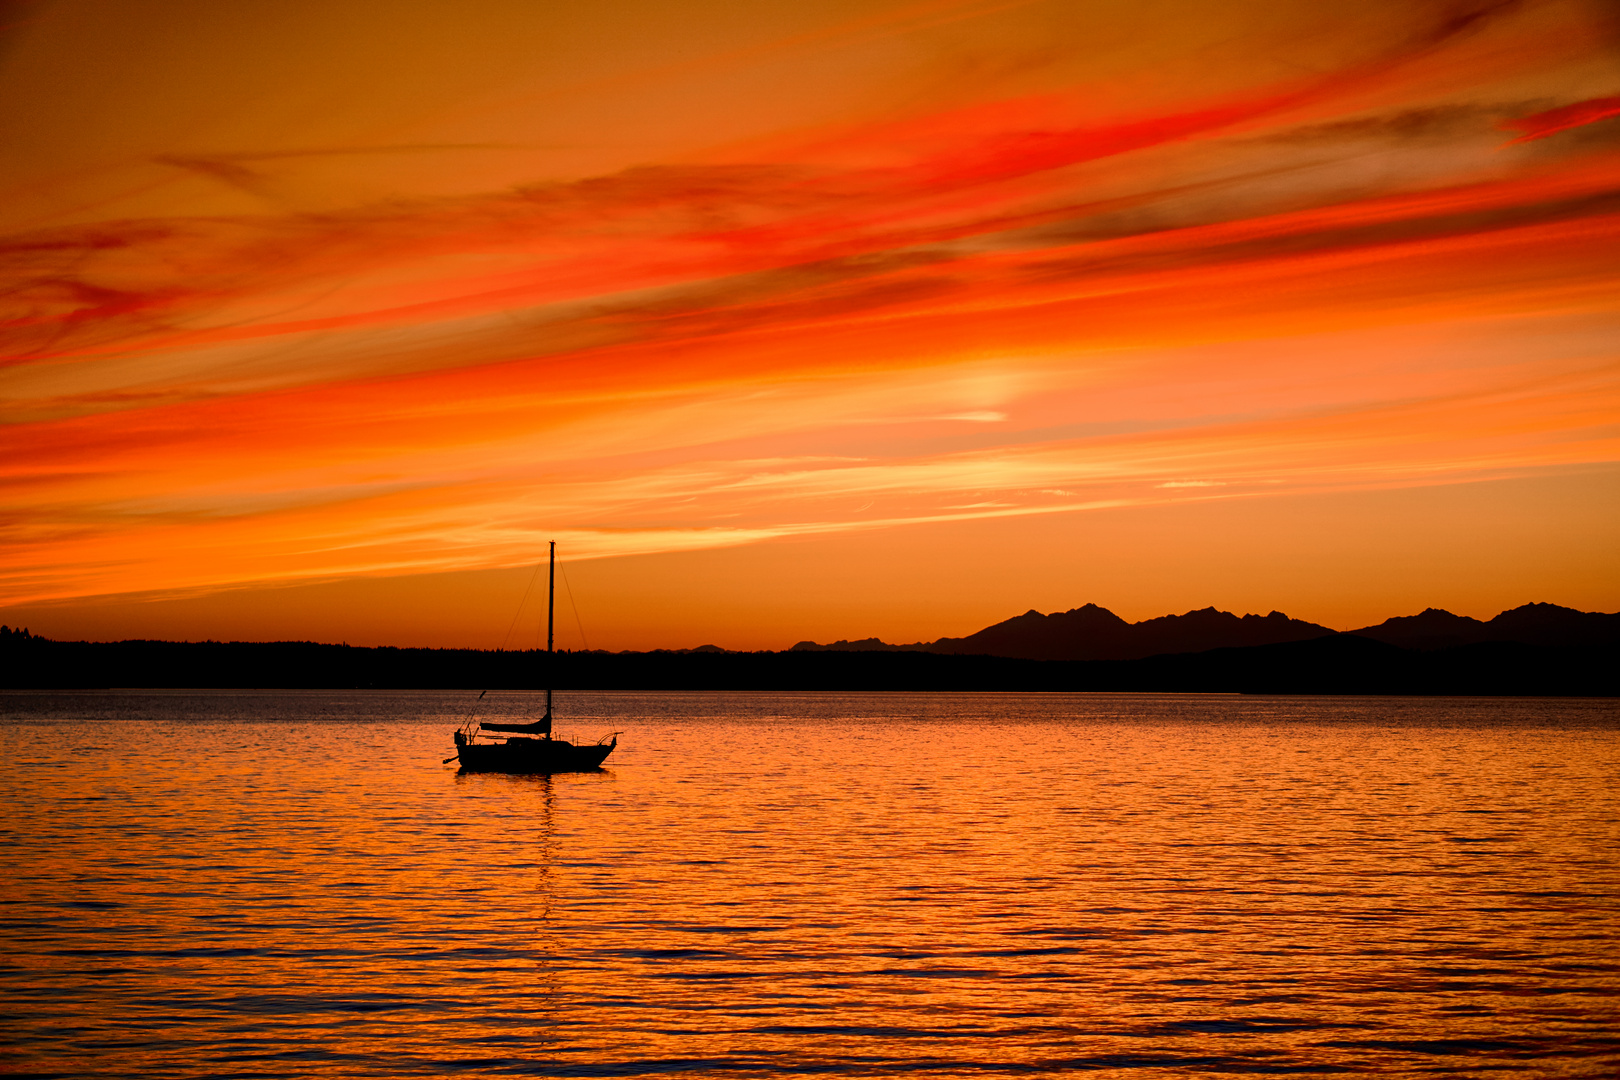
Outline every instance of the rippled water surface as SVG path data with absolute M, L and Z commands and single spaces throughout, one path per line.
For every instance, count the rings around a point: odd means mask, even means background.
M 441 762 L 472 695 L 445 693 L 3 693 L 2 1073 L 44 1076 L 769 1075 L 1023 1075 L 1080 1070 L 1132 1076 L 1231 1072 L 1606 1076 L 1620 1074 L 1620 702 L 1061 695 L 563 694 L 557 710 L 582 737 L 623 731 L 605 772 L 549 778 L 463 775 Z M 532 698 L 506 695 L 490 711 L 527 716 Z

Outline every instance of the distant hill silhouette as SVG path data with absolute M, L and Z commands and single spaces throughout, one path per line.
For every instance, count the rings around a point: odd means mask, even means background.
M 813 652 L 928 651 L 928 643 L 918 643 L 906 645 L 889 644 L 875 637 L 855 641 L 841 640 L 827 644 L 821 644 L 807 640 L 796 643 L 789 651 L 798 652 Z
M 1434 650 L 1490 642 L 1508 642 L 1551 647 L 1592 647 L 1620 645 L 1620 614 L 1590 613 L 1546 603 L 1532 603 L 1502 612 L 1487 622 L 1429 607 L 1418 615 L 1392 618 L 1378 625 L 1350 631 L 1354 635 L 1409 649 Z
M 981 654 L 1039 660 L 1127 660 L 1162 654 L 1200 652 L 1212 649 L 1278 644 L 1332 635 L 1336 631 L 1273 611 L 1265 616 L 1252 615 L 1238 616 L 1211 607 L 1132 623 L 1093 603 L 1065 612 L 1043 615 L 1033 610 L 960 639 L 942 638 L 931 645 L 928 651 L 961 654 Z
M 1213 607 L 1131 623 L 1095 604 L 1048 615 L 1032 610 L 962 638 L 943 638 L 930 643 L 891 646 L 875 638 L 824 645 L 801 641 L 793 651 L 918 651 L 962 655 L 986 655 L 1021 659 L 1066 661 L 1138 659 L 1161 654 L 1199 652 L 1215 649 L 1278 644 L 1332 635 L 1333 629 L 1295 619 L 1275 611 L 1263 617 L 1251 614 L 1240 617 Z
M 1056 661 L 1134 660 L 1155 656 L 1282 644 L 1331 636 L 1337 631 L 1274 611 L 1265 616 L 1247 614 L 1241 617 L 1211 607 L 1132 623 L 1093 603 L 1069 611 L 1045 614 L 1032 610 L 964 637 L 895 646 L 874 638 L 821 645 L 807 640 L 792 646 L 795 652 L 910 651 Z M 1599 648 L 1620 646 L 1620 614 L 1589 613 L 1545 603 L 1533 603 L 1505 611 L 1487 622 L 1430 608 L 1415 616 L 1394 617 L 1376 625 L 1347 633 L 1407 649 L 1434 650 L 1494 642 L 1509 642 L 1554 648 Z

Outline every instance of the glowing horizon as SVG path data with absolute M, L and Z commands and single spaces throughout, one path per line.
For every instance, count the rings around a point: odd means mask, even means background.
M 1377 5 L 1349 15 L 1300 4 L 938 2 L 728 7 L 635 3 L 567 13 L 524 4 L 172 7 L 166 20 L 137 5 L 41 4 L 8 30 L 0 57 L 0 161 L 4 161 L 4 554 L 0 607 L 72 613 L 74 603 L 526 567 L 551 538 L 573 559 L 623 560 L 847 535 L 849 556 L 878 580 L 898 556 L 873 538 L 905 529 L 924 563 L 948 559 L 928 530 L 967 523 L 1031 534 L 1031 561 L 1062 559 L 1062 531 L 1031 522 L 1232 503 L 1261 531 L 1286 501 L 1475 484 L 1549 483 L 1620 463 L 1620 52 L 1615 21 L 1596 3 Z M 1620 562 L 1583 559 L 1559 601 L 1614 604 Z M 1566 539 L 1585 552 L 1620 538 L 1612 509 Z M 1395 552 L 1383 557 L 1417 606 L 1432 602 Z M 926 612 L 954 634 L 983 608 Z M 703 561 L 706 589 L 737 585 L 721 565 Z M 310 637 L 336 624 L 311 607 Z

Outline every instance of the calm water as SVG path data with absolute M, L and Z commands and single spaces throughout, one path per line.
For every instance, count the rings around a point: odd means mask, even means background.
M 38 1076 L 807 1075 L 999 1076 L 1082 1070 L 1128 1076 L 1233 1072 L 1609 1076 L 1620 1069 L 1620 702 L 1100 696 L 562 694 L 557 710 L 582 737 L 624 731 L 607 772 L 551 778 L 462 775 L 440 762 L 471 695 L 440 693 L 1 693 L 4 901 L 0 909 L 0 1072 Z M 506 695 L 491 710 L 525 716 L 533 699 Z

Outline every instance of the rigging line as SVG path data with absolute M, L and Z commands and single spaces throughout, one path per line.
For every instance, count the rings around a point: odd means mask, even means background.
M 529 596 L 532 591 L 540 569 L 545 563 L 541 560 L 536 565 L 517 608 L 512 621 L 497 651 L 504 651 L 511 638 Z M 463 720 L 462 728 L 475 738 L 477 734 L 469 729 L 478 713 L 478 705 L 488 692 L 485 688 L 471 704 Z
M 478 697 L 470 704 L 466 712 L 463 716 L 460 728 L 465 731 L 468 728 L 478 709 L 478 705 L 487 693 L 487 689 L 482 691 Z
M 571 608 L 573 611 L 585 650 L 589 652 L 589 646 L 577 608 L 566 571 L 566 564 L 561 564 L 565 588 L 568 594 Z
M 515 613 L 512 622 L 497 651 L 504 651 L 512 636 L 523 609 L 537 579 L 540 568 L 545 564 L 543 560 L 537 563 Z M 477 713 L 477 706 L 487 692 L 486 688 L 469 708 L 465 723 L 470 723 Z
M 524 606 L 538 576 L 539 571 L 545 564 L 543 560 L 536 565 L 513 619 L 498 651 L 503 651 L 508 643 L 520 617 Z

